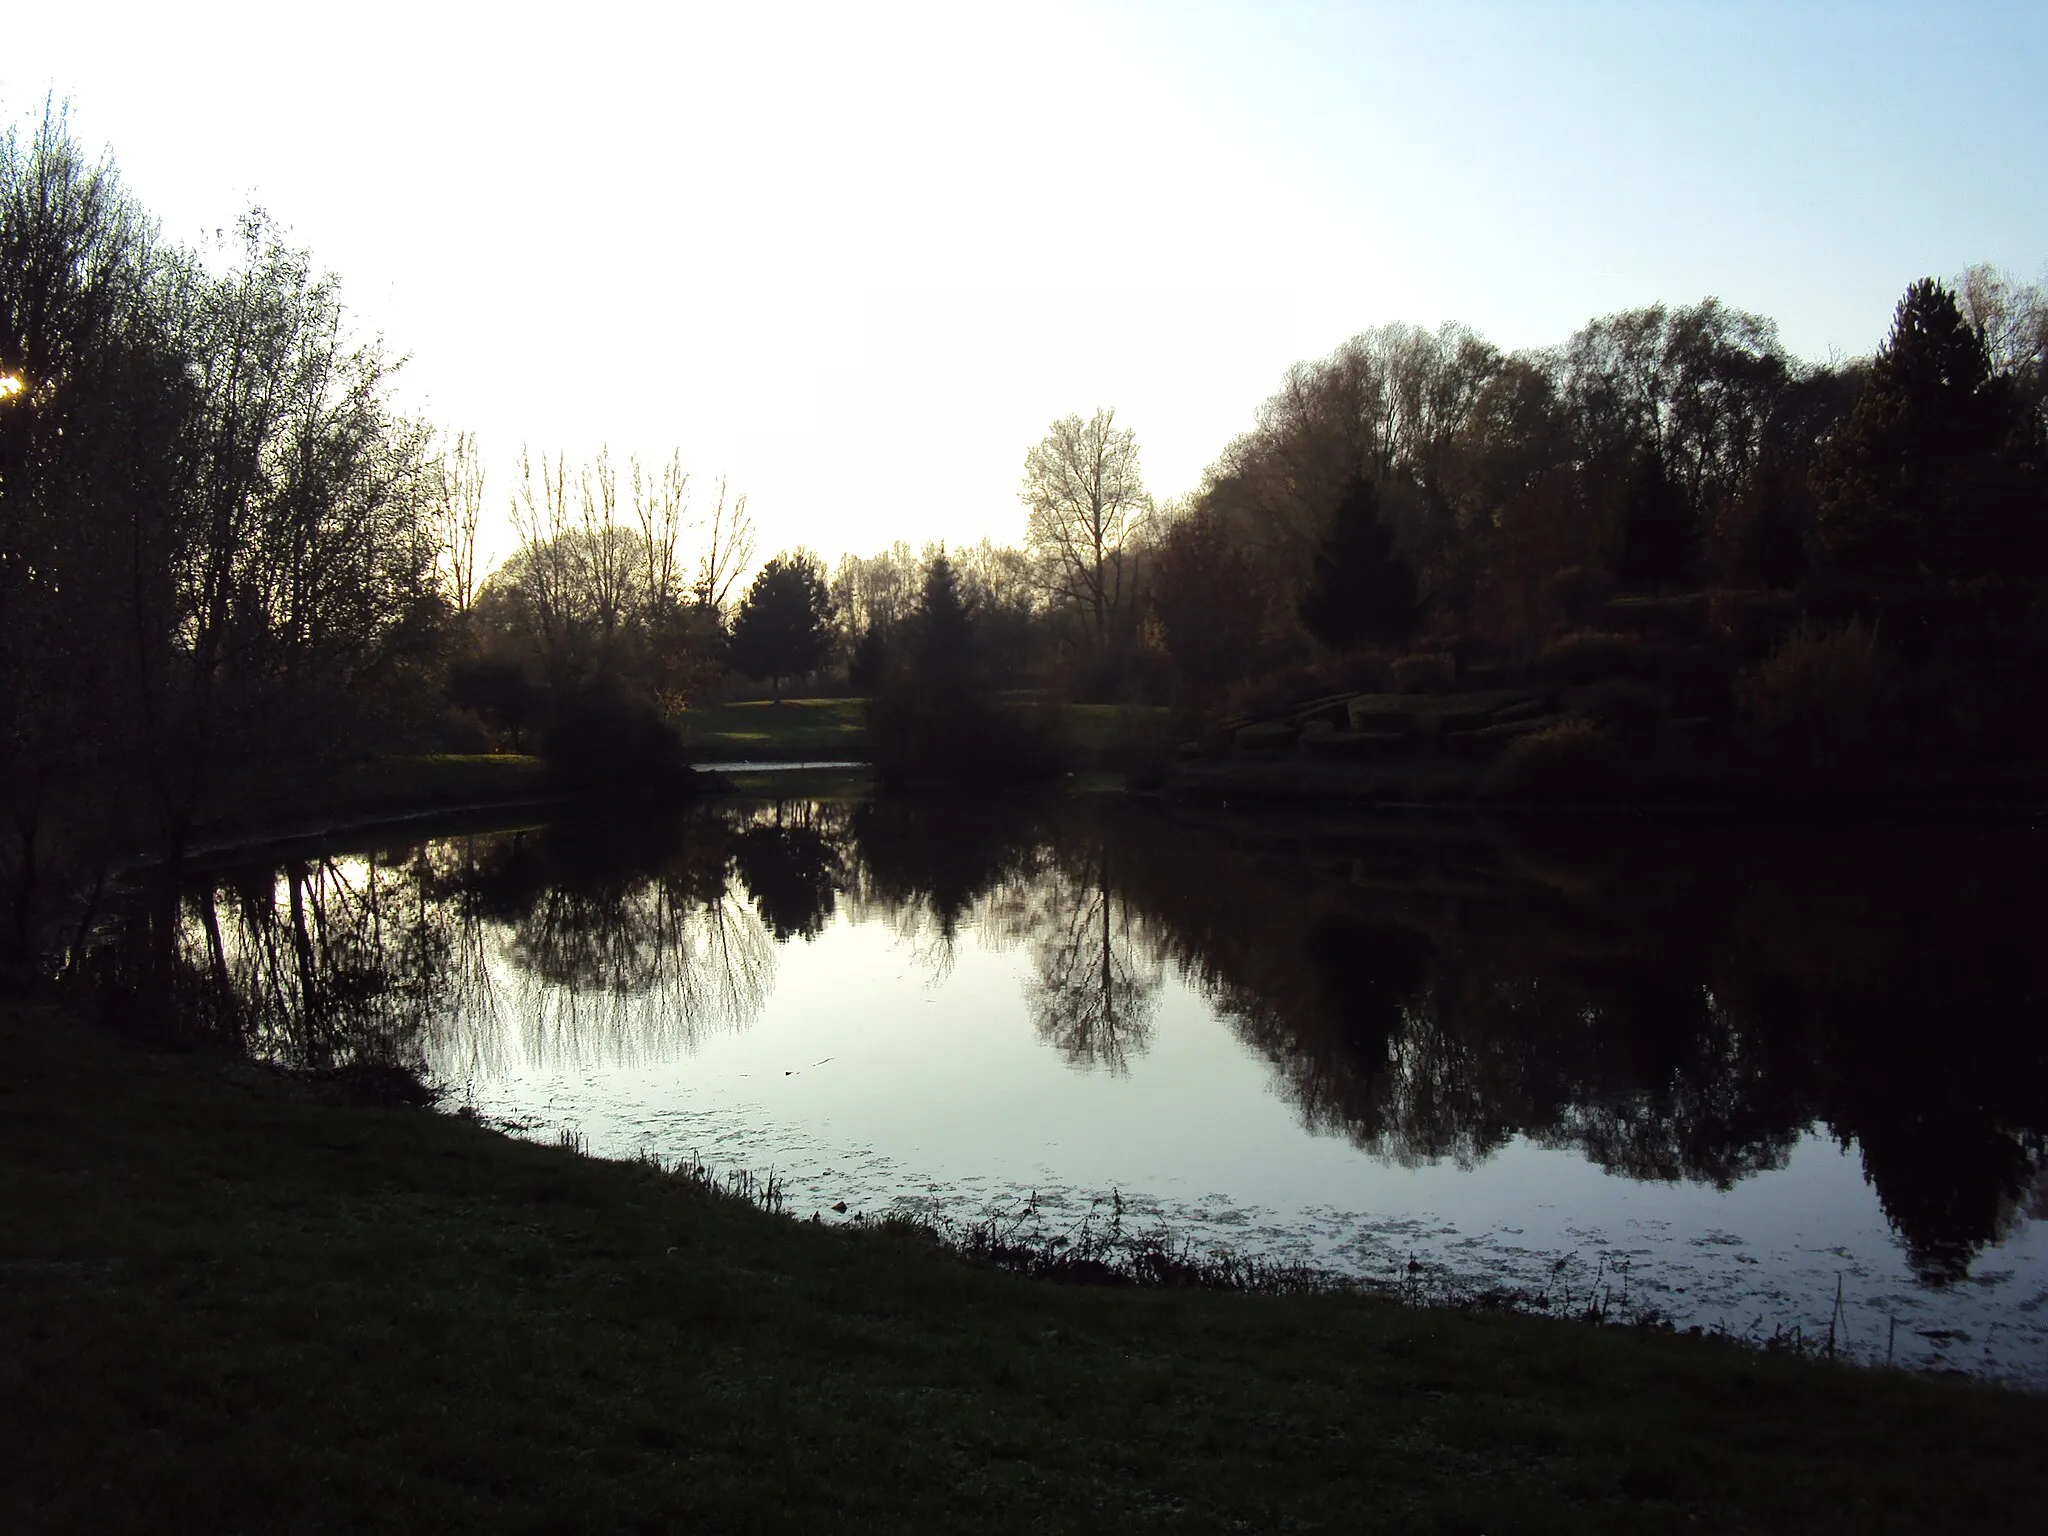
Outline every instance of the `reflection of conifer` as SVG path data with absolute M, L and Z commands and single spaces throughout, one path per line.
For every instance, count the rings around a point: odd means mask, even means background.
M 839 870 L 837 852 L 818 831 L 804 825 L 751 827 L 734 842 L 733 863 L 752 896 L 764 922 L 779 942 L 798 937 L 808 940 L 821 933 L 836 904 Z
M 1417 584 L 1412 568 L 1395 549 L 1392 533 L 1380 519 L 1377 488 L 1362 475 L 1349 482 L 1315 554 L 1312 576 L 1298 607 L 1302 623 L 1318 641 L 1336 651 L 1371 642 L 1397 642 L 1412 633 L 1418 615 Z

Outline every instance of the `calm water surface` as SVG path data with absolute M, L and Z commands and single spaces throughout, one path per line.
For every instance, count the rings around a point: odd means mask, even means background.
M 1053 1231 L 1120 1195 L 1130 1224 L 1209 1249 L 1298 1261 L 1439 1296 L 1510 1290 L 1542 1309 L 1654 1316 L 1757 1338 L 1835 1335 L 1847 1352 L 2048 1386 L 2048 961 L 2037 938 L 2042 838 L 2030 828 L 1814 833 L 1201 818 L 1093 805 L 924 801 L 731 805 L 654 822 L 568 822 L 214 873 L 141 904 L 123 940 L 131 965 L 169 966 L 184 1016 L 297 1065 L 392 1059 L 427 1068 L 458 1104 L 539 1137 L 576 1130 L 598 1154 L 649 1152 L 778 1176 L 794 1212 L 834 1222 L 907 1204 L 963 1221 L 1035 1202 Z

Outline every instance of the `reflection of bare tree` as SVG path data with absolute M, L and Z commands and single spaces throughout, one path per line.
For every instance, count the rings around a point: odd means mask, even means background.
M 273 875 L 190 887 L 179 902 L 174 945 L 187 1017 L 216 1034 L 230 1036 L 260 1058 L 309 1069 L 368 1064 L 420 1067 L 422 1044 L 462 1002 L 459 986 L 472 976 L 454 917 L 438 904 L 417 900 L 418 875 L 404 858 L 392 862 L 369 856 L 288 862 Z
M 658 877 L 591 912 L 552 899 L 527 923 L 514 925 L 503 950 L 518 976 L 517 994 L 527 1060 L 552 1067 L 601 1060 L 620 1063 L 669 1056 L 694 1049 L 710 1030 L 743 1028 L 757 1018 L 773 982 L 775 942 L 757 915 L 735 894 L 723 892 L 707 900 Z M 574 932 L 587 923 L 596 933 Z
M 1163 965 L 1160 951 L 1128 900 L 1112 891 L 1107 847 L 1097 844 L 1077 867 L 1062 864 L 1037 882 L 1023 924 L 1030 941 L 1035 974 L 1027 992 L 1027 1004 L 1039 1034 L 1072 1065 L 1127 1072 L 1131 1056 L 1148 1048 Z
M 444 840 L 397 853 L 297 861 L 188 889 L 184 896 L 148 903 L 125 942 L 129 975 L 157 974 L 148 990 L 174 995 L 184 1026 L 234 1038 L 258 1056 L 303 1067 L 390 1063 L 453 1077 L 502 1065 L 508 1044 L 538 1063 L 634 1059 L 691 1049 L 709 1028 L 742 1028 L 760 1013 L 774 974 L 774 942 L 759 917 L 725 883 L 731 826 L 705 816 L 677 840 L 624 837 L 613 846 L 518 833 Z M 636 870 L 613 854 L 632 848 L 655 853 L 662 864 Z
M 570 884 L 551 880 L 532 891 L 525 908 L 505 928 L 497 951 L 509 970 L 524 1057 L 537 1065 L 561 1066 L 597 1060 L 624 1062 L 670 1056 L 694 1049 L 710 1030 L 743 1028 L 758 1016 L 773 980 L 773 941 L 759 918 L 704 865 L 712 855 L 694 847 L 654 874 L 622 874 Z M 723 839 L 715 849 L 722 868 Z

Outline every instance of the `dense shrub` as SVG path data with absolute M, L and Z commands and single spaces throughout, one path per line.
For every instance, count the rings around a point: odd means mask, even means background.
M 1840 768 L 1882 746 L 1887 738 L 1893 687 L 1890 668 L 1874 630 L 1856 620 L 1833 630 L 1806 624 L 1783 642 L 1764 662 L 1741 677 L 1737 691 L 1741 716 L 1761 749 L 1782 766 L 1800 768 Z
M 1614 593 L 1614 581 L 1607 572 L 1593 567 L 1573 566 L 1557 571 L 1543 583 L 1540 596 L 1543 611 L 1552 621 L 1574 628 L 1584 628 Z
M 502 657 L 481 657 L 457 661 L 449 670 L 445 691 L 448 703 L 474 716 L 509 742 L 514 751 L 524 750 L 524 735 L 542 722 L 547 712 L 548 696 L 519 661 Z
M 1640 676 L 1649 660 L 1648 649 L 1640 638 L 1633 634 L 1597 631 L 1574 631 L 1547 644 L 1536 662 L 1537 675 L 1547 682 L 1580 686 L 1611 678 Z
M 1486 790 L 1492 797 L 1519 800 L 1584 800 L 1610 794 L 1622 785 L 1622 754 L 1612 735 L 1588 719 L 1572 718 L 1513 740 L 1502 753 L 1487 781 Z
M 562 788 L 577 794 L 638 797 L 673 793 L 689 786 L 692 777 L 687 751 L 680 736 L 651 703 L 622 688 L 601 683 L 558 703 L 542 735 L 541 752 L 553 780 Z
M 1669 696 L 1671 712 L 1678 716 L 1725 718 L 1733 711 L 1733 687 L 1737 669 L 1736 658 L 1726 642 L 1693 644 L 1673 644 L 1656 647 L 1649 659 L 1649 671 Z
M 1390 664 L 1395 691 L 1406 694 L 1423 694 L 1448 692 L 1454 688 L 1456 680 L 1455 658 L 1448 652 L 1432 652 L 1403 656 Z
M 1072 755 L 1053 709 L 1044 706 L 1007 704 L 963 692 L 939 694 L 920 688 L 914 678 L 898 670 L 867 701 L 866 720 L 869 751 L 877 781 L 888 785 L 920 781 L 971 782 L 1015 782 L 1055 777 L 1068 768 Z

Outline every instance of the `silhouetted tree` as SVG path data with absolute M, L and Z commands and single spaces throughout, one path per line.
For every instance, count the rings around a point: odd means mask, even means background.
M 450 668 L 446 692 L 451 705 L 474 712 L 495 730 L 509 736 L 514 751 L 522 750 L 525 733 L 540 724 L 546 709 L 546 696 L 519 662 L 502 656 L 459 661 Z
M 862 693 L 871 693 L 881 683 L 888 656 L 888 638 L 880 619 L 871 619 L 861 633 L 849 661 L 848 680 L 851 687 Z
M 1873 362 L 1867 386 L 1817 468 L 1820 534 L 1835 568 L 1846 574 L 1894 580 L 2033 577 L 2040 573 L 2048 508 L 2043 503 L 2042 427 L 2009 378 L 1994 373 L 1984 334 L 1965 319 L 1951 290 L 1931 278 L 1911 286 L 1897 308 L 1891 334 Z
M 770 680 L 773 698 L 779 703 L 783 680 L 809 673 L 822 666 L 830 652 L 834 606 L 825 584 L 823 568 L 817 558 L 801 550 L 771 559 L 754 580 L 741 603 L 733 624 L 729 653 L 732 666 L 746 676 Z
M 1062 755 L 1041 719 L 1001 705 L 985 691 L 977 616 L 961 591 L 962 584 L 950 560 L 940 552 L 927 568 L 917 608 L 901 627 L 901 637 L 866 710 L 869 750 L 878 776 L 884 783 L 918 776 L 1017 779 L 1044 777 L 1060 770 Z
M 1660 455 L 1651 450 L 1636 454 L 1616 487 L 1615 518 L 1619 549 L 1617 573 L 1624 584 L 1647 591 L 1686 586 L 1696 574 L 1700 532 L 1681 487 L 1668 475 Z
M 1230 538 L 1215 518 L 1197 513 L 1174 522 L 1162 539 L 1153 567 L 1152 600 L 1169 657 L 1196 697 L 1204 697 L 1253 669 L 1260 658 L 1269 603 L 1262 572 Z
M 1310 582 L 1299 603 L 1301 622 L 1318 641 L 1337 651 L 1371 642 L 1398 642 L 1412 634 L 1418 614 L 1416 581 L 1411 567 L 1395 548 L 1393 536 L 1380 517 L 1378 492 L 1372 482 L 1360 475 L 1351 482 L 1336 505 L 1314 559 Z
M 963 594 L 960 579 L 950 559 L 941 553 L 931 561 L 923 582 L 918 605 L 910 621 L 913 660 L 922 690 L 955 695 L 973 686 L 978 670 L 978 629 L 976 618 Z

